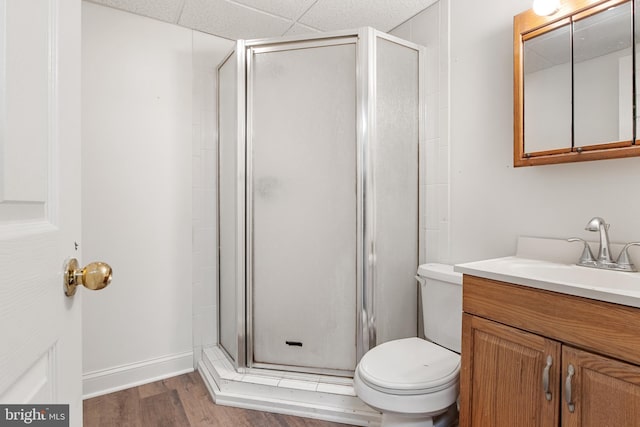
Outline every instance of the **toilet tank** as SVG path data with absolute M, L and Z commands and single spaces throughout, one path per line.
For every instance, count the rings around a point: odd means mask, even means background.
M 462 274 L 453 271 L 453 265 L 430 263 L 419 266 L 417 276 L 420 286 L 425 337 L 435 343 L 458 353 L 461 351 L 462 296 Z

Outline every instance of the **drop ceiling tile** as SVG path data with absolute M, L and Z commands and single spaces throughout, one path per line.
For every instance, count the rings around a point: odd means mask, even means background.
M 382 31 L 388 31 L 407 20 L 435 2 L 437 0 L 396 0 L 392 1 L 386 0 L 319 0 L 299 20 L 300 23 L 327 31 L 355 28 L 365 26 L 371 26 Z
M 103 5 L 123 10 L 167 22 L 176 23 L 182 7 L 185 0 L 90 0 L 94 3 Z
M 235 0 L 235 2 L 276 15 L 294 20 L 300 17 L 300 15 L 306 11 L 311 5 L 318 0 L 267 0 L 269 1 L 261 0 Z
M 293 35 L 306 34 L 315 33 L 319 33 L 322 31 L 300 24 L 295 23 L 284 35 Z
M 259 12 L 240 5 L 222 0 L 186 0 L 185 5 L 179 20 L 178 24 L 184 26 L 219 36 L 231 39 L 250 39 L 280 36 L 291 27 L 292 21 Z

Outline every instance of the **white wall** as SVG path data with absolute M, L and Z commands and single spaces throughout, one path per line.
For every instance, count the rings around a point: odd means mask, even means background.
M 197 318 L 192 299 L 192 237 L 192 219 L 201 218 L 202 195 L 192 199 L 193 185 L 203 186 L 195 161 L 213 144 L 201 145 L 201 138 L 192 138 L 192 132 L 202 134 L 196 125 L 205 107 L 198 104 L 192 94 L 196 86 L 208 91 L 193 70 L 202 68 L 193 51 L 202 52 L 209 40 L 220 39 L 180 27 L 89 3 L 83 1 L 83 75 L 82 230 L 83 261 L 102 260 L 110 263 L 114 270 L 113 284 L 99 293 L 84 292 L 83 324 L 84 396 L 96 395 L 193 369 L 193 345 L 196 337 L 193 321 Z
M 451 145 L 451 262 L 460 262 L 514 254 L 517 235 L 526 235 L 562 238 L 573 236 L 595 239 L 595 234 L 584 231 L 584 226 L 592 216 L 601 216 L 611 223 L 610 235 L 613 242 L 640 241 L 640 230 L 637 220 L 640 209 L 640 200 L 635 196 L 634 183 L 640 180 L 640 158 L 620 159 L 513 169 L 513 123 L 512 30 L 513 16 L 531 7 L 531 0 L 487 0 L 481 2 L 467 0 L 450 2 L 451 69 L 450 77 L 451 103 L 450 141 Z

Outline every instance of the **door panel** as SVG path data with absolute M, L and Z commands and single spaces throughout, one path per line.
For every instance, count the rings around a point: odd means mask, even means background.
M 591 353 L 564 346 L 563 351 L 563 370 L 562 383 L 563 387 L 562 416 L 562 426 L 601 427 L 636 426 L 640 425 L 640 367 L 621 362 Z M 569 394 L 566 384 L 569 365 L 575 369 L 571 379 L 571 390 Z M 570 410 L 567 401 L 568 396 L 574 407 L 573 413 Z
M 0 395 L 0 403 L 28 403 L 53 402 L 53 375 L 54 377 L 53 368 L 56 364 L 55 355 L 55 347 L 52 347 L 32 366 L 23 373 L 19 378 L 4 394 Z
M 253 55 L 250 79 L 250 153 L 252 177 L 252 237 L 251 241 L 253 309 L 253 352 L 255 362 L 353 371 L 356 361 L 356 241 L 357 237 L 356 158 L 356 43 L 338 45 L 257 53 Z
M 376 43 L 376 99 L 375 128 L 376 136 L 370 149 L 371 179 L 374 194 L 369 209 L 375 236 L 375 311 L 377 343 L 417 335 L 417 291 L 415 276 L 418 265 L 419 232 L 419 180 L 418 176 L 419 162 L 419 73 L 418 52 L 379 37 Z
M 463 348 L 463 357 L 472 353 L 471 366 L 468 371 L 463 371 L 461 381 L 461 404 L 460 425 L 506 427 L 549 426 L 558 425 L 559 420 L 557 408 L 559 393 L 550 386 L 551 399 L 547 400 L 543 384 L 543 374 L 548 356 L 552 357 L 552 363 L 549 369 L 549 385 L 557 384 L 560 372 L 560 343 L 513 328 L 472 316 L 463 315 L 463 331 L 471 336 L 471 348 Z
M 0 266 L 0 387 L 0 402 L 22 403 L 37 400 L 41 403 L 70 403 L 71 425 L 82 425 L 81 397 L 80 294 L 72 299 L 65 297 L 62 286 L 62 268 L 66 257 L 78 255 L 74 244 L 80 237 L 80 2 L 72 0 L 0 0 L 0 83 Z

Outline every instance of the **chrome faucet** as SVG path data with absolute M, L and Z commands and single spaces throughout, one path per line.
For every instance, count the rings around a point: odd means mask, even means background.
M 588 267 L 621 271 L 632 272 L 637 271 L 629 257 L 628 248 L 632 246 L 640 246 L 640 242 L 633 242 L 625 245 L 615 262 L 611 259 L 609 238 L 608 234 L 609 224 L 606 224 L 605 220 L 599 217 L 594 217 L 585 225 L 585 230 L 595 232 L 599 232 L 600 241 L 600 245 L 597 258 L 594 257 L 588 244 L 584 239 L 576 238 L 571 238 L 567 240 L 571 242 L 579 241 L 584 243 L 584 248 L 577 265 Z
M 608 231 L 609 225 L 605 223 L 605 220 L 599 217 L 594 217 L 589 221 L 585 227 L 585 230 L 595 232 L 599 232 L 600 238 L 600 247 L 598 252 L 598 256 L 596 262 L 599 264 L 613 264 L 613 262 L 610 255 Z

